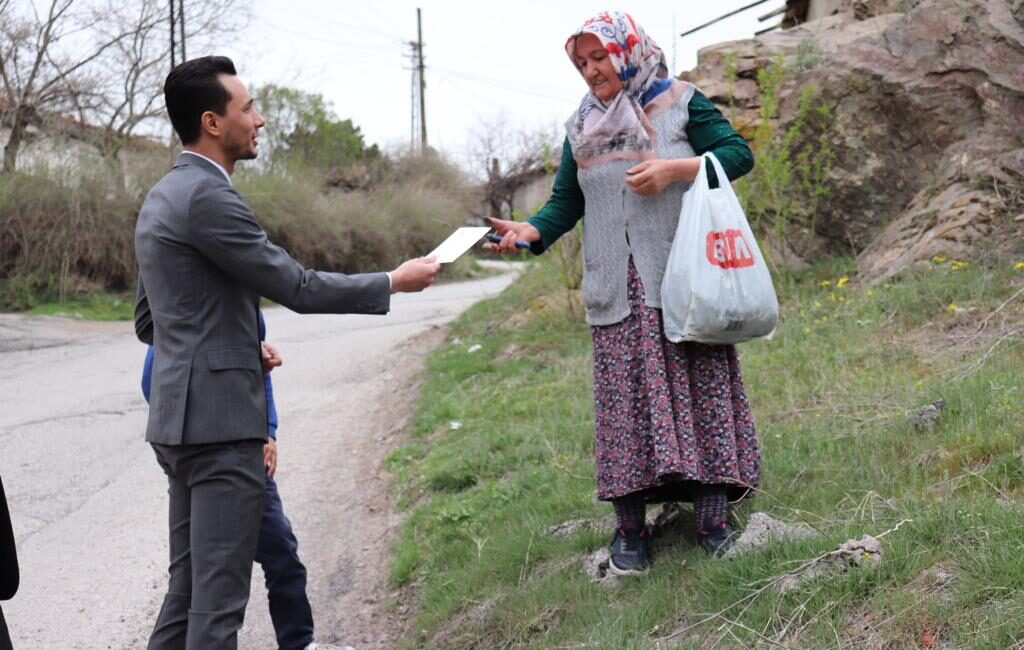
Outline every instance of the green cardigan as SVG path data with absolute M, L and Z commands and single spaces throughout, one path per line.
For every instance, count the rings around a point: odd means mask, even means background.
M 687 138 L 697 155 L 712 151 L 720 162 L 730 181 L 748 173 L 754 166 L 753 155 L 745 139 L 733 129 L 728 121 L 707 97 L 696 90 L 688 105 L 689 120 L 686 127 Z M 572 229 L 584 215 L 585 200 L 577 178 L 577 164 L 572 154 L 570 143 L 567 138 L 563 144 L 561 162 L 556 174 L 550 198 L 541 209 L 527 220 L 541 233 L 541 241 L 532 244 L 531 251 L 535 254 L 540 254 L 561 236 Z M 718 188 L 718 180 L 714 169 L 708 166 L 707 171 L 710 188 Z

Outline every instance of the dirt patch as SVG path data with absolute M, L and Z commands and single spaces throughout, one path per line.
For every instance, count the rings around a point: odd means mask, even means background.
M 404 603 L 409 602 L 409 590 L 396 589 L 390 585 L 391 543 L 399 537 L 402 518 L 396 511 L 391 485 L 394 477 L 383 467 L 387 456 L 405 442 L 405 433 L 420 392 L 426 350 L 432 350 L 444 342 L 445 328 L 435 327 L 400 346 L 393 355 L 394 363 L 389 369 L 395 380 L 386 399 L 381 399 L 373 415 L 374 429 L 371 436 L 349 448 L 359 465 L 369 468 L 359 494 L 359 516 L 352 517 L 348 532 L 351 540 L 371 540 L 359 558 L 359 570 L 354 572 L 339 564 L 339 573 L 330 581 L 337 592 L 334 596 L 348 605 L 344 607 L 344 638 L 333 638 L 333 634 L 317 639 L 322 642 L 351 644 L 358 650 L 393 650 L 407 633 L 414 614 L 413 608 Z M 322 625 L 318 622 L 318 629 L 327 630 L 341 627 Z
M 479 640 L 488 621 L 495 608 L 501 600 L 501 596 L 495 596 L 478 603 L 474 603 L 449 619 L 435 634 L 433 638 L 433 644 L 440 648 L 459 647 L 464 647 L 475 640 Z
M 927 324 L 898 337 L 891 342 L 894 347 L 909 346 L 917 357 L 930 363 L 952 360 L 957 361 L 982 354 L 1012 337 L 1019 336 L 1024 329 L 1024 288 L 1021 288 L 998 306 L 990 310 L 952 305 L 947 306 L 948 314 L 943 318 L 934 319 Z

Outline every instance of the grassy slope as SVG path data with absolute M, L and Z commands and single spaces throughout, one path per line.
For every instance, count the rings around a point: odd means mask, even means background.
M 97 292 L 81 296 L 77 296 L 62 302 L 47 302 L 37 305 L 31 309 L 29 313 L 36 316 L 58 316 L 84 320 L 97 320 L 101 321 L 120 320 L 131 320 L 134 315 L 134 309 L 135 297 L 134 293 L 117 293 Z
M 825 538 L 781 544 L 726 561 L 709 561 L 684 534 L 655 539 L 656 566 L 651 573 L 613 590 L 589 581 L 577 558 L 608 543 L 611 531 L 601 524 L 558 539 L 547 528 L 570 519 L 606 517 L 611 507 L 594 501 L 590 345 L 587 328 L 565 312 L 554 269 L 543 265 L 501 297 L 475 307 L 453 327 L 453 342 L 432 355 L 410 443 L 391 457 L 408 520 L 395 552 L 393 579 L 418 595 L 419 612 L 407 648 L 652 648 L 659 638 L 725 609 L 725 614 L 660 647 L 700 648 L 720 638 L 719 647 L 771 647 L 761 636 L 793 648 L 858 647 L 918 647 L 925 632 L 956 648 L 1007 648 L 1024 637 L 1024 521 L 1019 506 L 1024 487 L 1020 333 L 1024 296 L 995 311 L 1024 284 L 1024 271 L 1007 262 L 986 270 L 941 260 L 885 286 L 866 289 L 844 279 L 853 268 L 847 260 L 776 278 L 784 313 L 775 340 L 742 345 L 745 377 L 759 427 L 764 463 L 762 494 L 739 510 L 741 522 L 755 509 L 821 529 Z M 784 596 L 770 589 L 733 607 L 759 586 L 849 538 L 881 533 L 909 520 L 884 538 L 882 565 L 809 582 Z M 914 428 L 906 413 L 941 396 L 947 406 L 933 428 Z

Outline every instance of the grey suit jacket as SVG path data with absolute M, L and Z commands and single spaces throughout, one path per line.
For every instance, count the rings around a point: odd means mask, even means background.
M 300 313 L 349 313 L 386 314 L 390 304 L 390 286 L 386 273 L 347 275 L 306 270 L 281 248 L 271 243 L 244 201 L 216 165 L 196 156 L 182 153 L 171 171 L 152 188 L 142 206 L 135 230 L 135 249 L 140 271 L 134 322 L 139 339 L 156 348 L 146 441 L 168 445 L 199 444 L 267 437 L 266 406 L 258 333 L 258 302 L 261 295 Z

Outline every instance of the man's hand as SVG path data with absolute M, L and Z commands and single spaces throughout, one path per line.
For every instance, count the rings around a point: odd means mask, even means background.
M 267 476 L 272 477 L 275 475 L 277 467 L 277 455 L 276 440 L 273 438 L 268 438 L 267 442 L 264 446 L 264 464 Z
M 261 341 L 261 360 L 264 373 L 270 373 L 274 368 L 282 365 L 283 361 L 276 347 L 264 341 Z
M 436 261 L 436 257 L 424 257 L 408 260 L 391 272 L 391 293 L 408 292 L 417 292 L 421 291 L 433 283 L 437 272 L 441 270 L 441 264 Z
M 681 159 L 658 159 L 644 161 L 630 168 L 626 172 L 625 182 L 636 193 L 642 195 L 657 195 L 674 182 L 689 182 L 695 178 L 699 168 L 700 158 L 683 158 Z
M 501 243 L 485 243 L 483 248 L 488 251 L 505 254 L 521 252 L 515 246 L 516 240 L 530 243 L 540 241 L 541 236 L 538 230 L 532 225 L 526 222 L 520 222 L 491 218 L 486 220 L 502 239 Z

